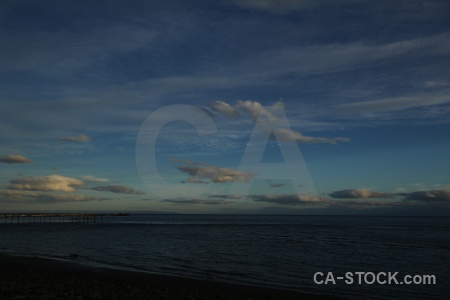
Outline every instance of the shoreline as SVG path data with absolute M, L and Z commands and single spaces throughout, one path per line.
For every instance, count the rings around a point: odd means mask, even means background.
M 232 299 L 240 300 L 255 299 L 338 299 L 334 297 L 318 294 L 311 294 L 274 288 L 197 279 L 135 271 L 97 267 L 91 267 L 74 262 L 35 257 L 16 256 L 7 254 L 0 254 L 0 299 L 43 299 L 57 299 L 61 298 L 70 299 L 121 299 Z

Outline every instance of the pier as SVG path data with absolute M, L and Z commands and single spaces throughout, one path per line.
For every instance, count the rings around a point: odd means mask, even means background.
M 116 217 L 120 217 L 127 216 L 130 214 L 116 213 L 50 213 L 0 213 L 0 224 L 18 224 L 23 223 L 27 224 L 36 223 L 61 223 L 76 222 L 80 223 L 83 222 L 87 223 L 88 222 L 92 223 L 101 222 L 114 222 Z

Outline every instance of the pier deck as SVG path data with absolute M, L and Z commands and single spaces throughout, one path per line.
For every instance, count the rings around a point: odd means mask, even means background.
M 0 224 L 9 224 L 32 223 L 56 223 L 79 222 L 114 222 L 116 217 L 128 216 L 128 214 L 116 213 L 0 213 Z

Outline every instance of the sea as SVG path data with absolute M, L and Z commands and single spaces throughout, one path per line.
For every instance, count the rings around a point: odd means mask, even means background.
M 450 292 L 450 218 L 436 217 L 327 216 L 200 215 L 157 215 L 134 214 L 110 218 L 109 222 L 80 222 L 3 224 L 0 218 L 0 253 L 42 257 L 60 260 L 68 260 L 93 267 L 102 267 L 172 275 L 176 276 L 295 290 L 302 292 L 332 295 L 348 299 L 448 299 Z M 436 281 L 428 284 L 406 284 L 403 280 L 407 274 L 417 282 L 429 280 L 422 275 L 433 275 Z M 390 273 L 397 281 L 388 277 Z

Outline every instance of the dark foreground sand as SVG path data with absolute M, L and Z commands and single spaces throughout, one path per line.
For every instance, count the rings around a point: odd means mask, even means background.
M 251 299 L 331 299 L 333 298 L 317 295 L 303 294 L 294 292 L 261 287 L 223 283 L 192 279 L 118 270 L 93 268 L 84 267 L 70 262 L 58 261 L 40 258 L 0 255 L 0 299 L 116 299 Z

